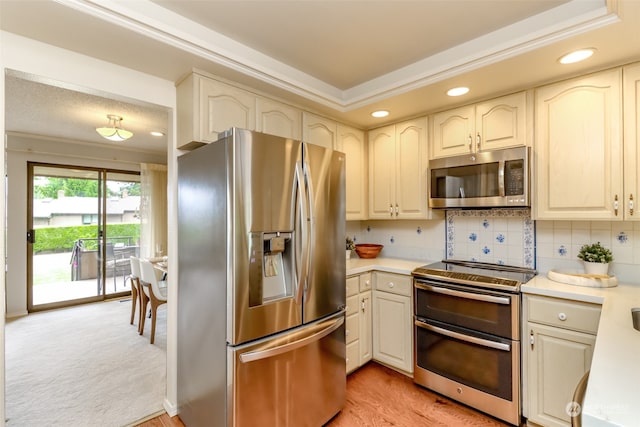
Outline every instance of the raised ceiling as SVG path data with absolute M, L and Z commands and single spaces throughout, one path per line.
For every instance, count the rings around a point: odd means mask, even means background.
M 347 1 L 201 1 L 147 0 L 104 2 L 92 0 L 12 1 L 0 1 L 0 25 L 3 30 L 101 59 L 175 82 L 195 68 L 230 79 L 365 129 L 386 123 L 370 117 L 371 110 L 385 107 L 393 113 L 385 121 L 390 122 L 575 75 L 640 59 L 640 2 L 633 0 L 567 0 Z M 569 67 L 559 65 L 555 59 L 571 49 L 588 46 L 598 48 L 593 59 Z M 446 97 L 445 90 L 460 83 L 472 87 L 468 96 L 455 99 Z M 69 123 L 61 127 L 93 130 L 98 123 Z M 8 90 L 7 107 L 26 101 Z M 45 102 L 31 108 L 47 108 L 52 120 L 60 119 Z M 152 121 L 140 115 L 123 123 L 138 127 L 134 121 Z M 6 130 L 13 131 L 15 117 L 6 116 Z M 89 134 L 76 133 L 76 139 L 89 138 Z M 46 123 L 45 119 L 33 123 L 33 127 Z M 91 103 L 91 96 L 81 102 Z

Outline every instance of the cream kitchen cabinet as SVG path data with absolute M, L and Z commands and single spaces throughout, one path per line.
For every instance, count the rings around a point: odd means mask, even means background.
M 369 219 L 427 219 L 430 212 L 427 207 L 426 192 L 427 178 L 427 164 L 426 117 L 376 129 L 370 131 L 368 137 L 369 151 Z
M 510 147 L 527 145 L 527 92 L 520 92 L 473 105 L 466 106 L 434 114 L 432 118 L 432 129 L 431 158 L 438 158 Z
M 345 153 L 346 165 L 345 164 L 346 176 L 346 220 L 363 220 L 367 219 L 368 208 L 367 201 L 367 156 L 365 135 L 363 131 L 343 125 L 338 125 L 338 145 L 337 149 Z
M 638 192 L 640 188 L 640 134 L 639 130 L 640 122 L 640 62 L 623 68 L 623 111 L 624 133 L 623 137 L 624 143 L 624 195 L 621 201 L 621 208 L 624 212 L 624 220 L 640 220 L 640 214 L 638 200 Z
M 313 144 L 319 145 L 327 148 L 336 149 L 338 137 L 337 123 L 329 119 L 307 112 L 303 112 L 303 141 Z
M 525 295 L 523 307 L 526 324 L 522 341 L 523 349 L 523 373 L 526 377 L 524 391 L 525 415 L 530 422 L 549 427 L 570 427 L 571 421 L 566 408 L 573 400 L 573 394 L 578 383 L 582 377 L 590 368 L 601 309 L 600 305 L 534 295 Z
M 363 365 L 372 358 L 372 322 L 371 299 L 371 273 L 364 273 L 363 275 L 347 277 L 346 320 L 345 336 L 346 344 L 346 370 L 348 374 Z
M 373 275 L 374 288 L 373 295 L 373 359 L 391 367 L 396 368 L 410 375 L 413 371 L 413 357 L 412 286 L 411 276 L 375 271 Z
M 216 141 L 220 133 L 234 126 L 252 130 L 255 130 L 256 109 L 256 98 L 254 94 L 193 72 L 177 85 L 177 148 L 186 150 L 195 148 L 203 144 Z
M 256 130 L 260 132 L 297 140 L 301 140 L 302 120 L 302 112 L 295 108 L 279 102 L 263 97 L 256 97 Z
M 536 159 L 534 173 L 536 183 L 532 214 L 535 219 L 572 220 L 621 220 L 623 216 L 623 151 L 622 126 L 621 69 L 618 68 L 538 88 L 535 92 L 535 119 L 536 127 L 534 149 Z

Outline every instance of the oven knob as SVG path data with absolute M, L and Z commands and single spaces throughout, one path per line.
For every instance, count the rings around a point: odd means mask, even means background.
M 462 394 L 462 390 L 463 392 L 462 388 L 458 387 L 456 390 L 458 394 Z
M 562 312 L 558 314 L 558 316 L 559 320 L 564 321 L 567 319 L 567 315 L 564 313 Z

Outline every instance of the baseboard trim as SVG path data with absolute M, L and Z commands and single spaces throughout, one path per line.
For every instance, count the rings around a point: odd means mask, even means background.
M 168 415 L 171 417 L 178 415 L 178 406 L 171 402 L 165 398 L 163 402 L 163 406 Z

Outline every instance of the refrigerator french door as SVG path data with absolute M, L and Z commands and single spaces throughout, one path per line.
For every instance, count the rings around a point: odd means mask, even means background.
M 181 156 L 178 161 L 178 395 L 180 417 L 187 426 L 321 426 L 342 408 L 346 388 L 344 330 L 343 320 L 345 301 L 345 259 L 343 254 L 344 218 L 344 154 L 289 139 L 233 128 L 218 141 Z

